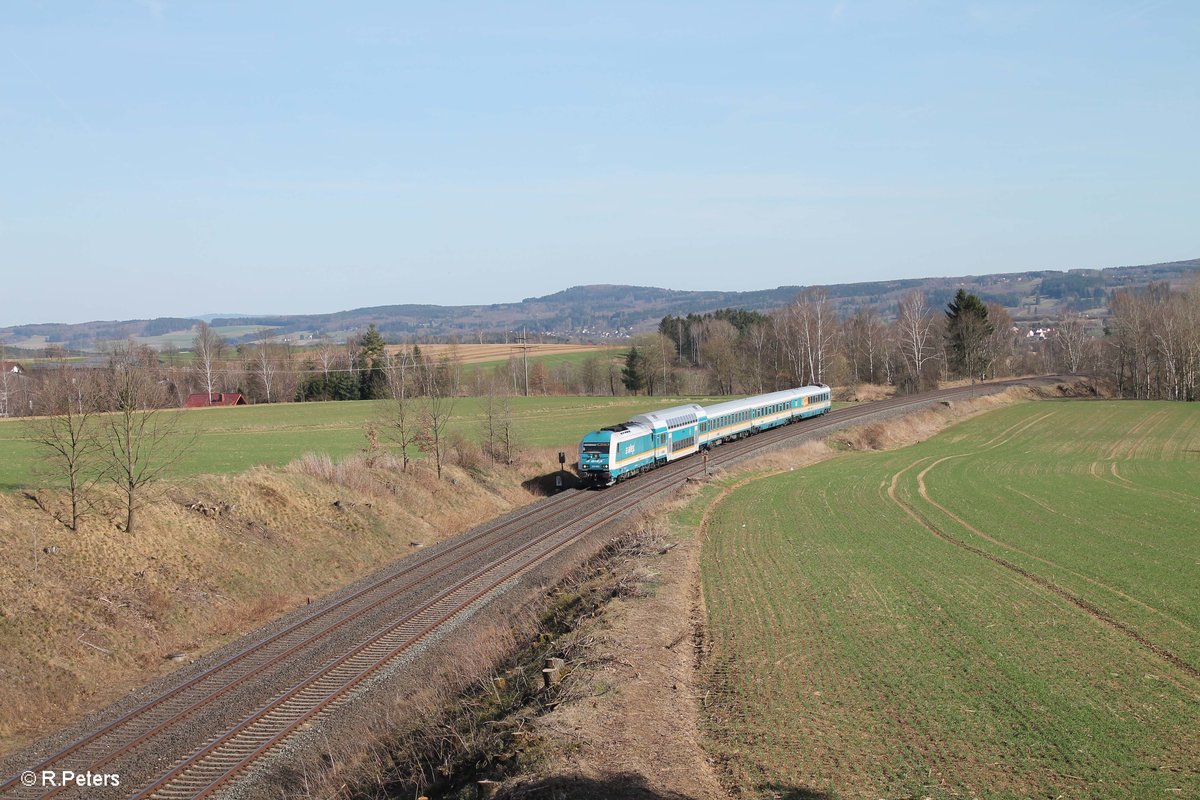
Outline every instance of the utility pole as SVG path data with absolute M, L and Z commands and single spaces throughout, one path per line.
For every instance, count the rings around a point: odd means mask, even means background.
M 522 348 L 524 371 L 524 396 L 529 396 L 528 361 L 528 342 L 525 325 L 523 327 L 522 334 L 519 340 Z

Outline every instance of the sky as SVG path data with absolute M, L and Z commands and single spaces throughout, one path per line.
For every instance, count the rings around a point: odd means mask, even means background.
M 744 290 L 907 277 L 1142 264 L 1200 257 L 1200 2 L 943 2 L 840 0 L 836 2 L 244 2 L 152 0 L 6 0 L 0 8 L 0 325 L 223 313 L 315 313 L 394 303 L 505 303 L 588 283 L 624 283 L 682 289 Z

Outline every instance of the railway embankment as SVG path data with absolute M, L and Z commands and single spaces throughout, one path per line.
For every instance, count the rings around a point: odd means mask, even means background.
M 336 462 L 320 456 L 305 457 L 282 469 L 261 468 L 233 476 L 204 476 L 168 485 L 140 512 L 138 531 L 128 535 L 113 524 L 103 493 L 76 532 L 66 529 L 52 514 L 62 498 L 54 493 L 0 494 L 0 627 L 0 695 L 7 699 L 0 711 L 0 752 L 9 752 L 191 662 L 288 611 L 299 608 L 395 560 L 536 499 L 531 479 L 545 470 L 546 454 L 537 451 L 513 468 L 481 465 L 450 466 L 443 481 L 418 464 L 403 472 L 389 457 L 358 456 Z

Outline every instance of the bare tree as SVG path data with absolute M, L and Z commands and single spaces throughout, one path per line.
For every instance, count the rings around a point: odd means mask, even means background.
M 9 375 L 9 370 L 2 366 L 6 356 L 6 346 L 4 340 L 0 338 L 0 417 L 7 417 L 9 414 L 9 398 L 10 394 Z
M 767 321 L 760 321 L 752 324 L 746 331 L 744 338 L 746 345 L 743 349 L 748 351 L 750 357 L 744 360 L 750 372 L 750 385 L 756 387 L 756 393 L 761 394 L 765 391 L 766 379 L 765 371 L 766 367 L 766 358 L 771 340 L 771 327 Z
M 419 417 L 421 430 L 419 435 L 418 444 L 422 450 L 434 456 L 437 476 L 442 478 L 442 464 L 445 457 L 446 441 L 446 429 L 454 408 L 455 396 L 451 391 L 453 377 L 451 373 L 454 366 L 443 359 L 436 362 L 427 362 L 423 369 L 424 396 Z
M 97 392 L 93 376 L 88 372 L 73 370 L 63 365 L 45 375 L 39 399 L 38 416 L 31 419 L 28 425 L 29 438 L 40 450 L 53 475 L 67 483 L 69 510 L 66 520 L 56 513 L 55 517 L 72 531 L 77 531 L 85 506 L 90 504 L 91 491 L 104 474 L 100 458 L 105 449 L 97 421 Z
M 267 344 L 263 342 L 258 347 L 254 359 L 254 372 L 258 377 L 264 389 L 265 399 L 268 405 L 271 401 L 272 387 L 277 369 Z
M 1110 305 L 1110 315 L 1107 329 L 1110 343 L 1115 350 L 1114 369 L 1116 383 L 1122 396 L 1131 391 L 1134 399 L 1151 399 L 1154 368 L 1153 352 L 1155 348 L 1151 322 L 1157 306 L 1168 289 L 1152 284 L 1142 291 L 1122 290 L 1114 292 Z
M 876 382 L 881 368 L 881 345 L 883 338 L 883 325 L 877 312 L 872 306 L 860 310 L 846 322 L 846 333 L 845 337 L 846 357 L 852 369 L 855 381 Z
M 984 372 L 990 372 L 993 379 L 1001 374 L 1006 375 L 1013 375 L 1013 365 L 1016 359 L 1019 340 L 1011 318 L 1003 306 L 997 303 L 987 303 L 987 319 L 992 329 L 984 344 L 985 361 Z
M 164 478 L 166 473 L 180 458 L 190 441 L 182 439 L 178 433 L 179 412 L 164 412 L 162 388 L 139 359 L 134 344 L 130 344 L 114 352 L 109 378 L 108 401 L 113 411 L 105 416 L 103 457 L 107 477 L 121 490 L 125 500 L 126 520 L 124 530 L 128 533 L 135 532 L 135 515 L 146 503 L 150 489 Z
M 386 364 L 389 392 L 391 397 L 385 423 L 389 439 L 401 450 L 402 470 L 407 472 L 409 464 L 409 447 L 418 445 L 419 439 L 419 431 L 412 398 L 419 394 L 418 385 L 420 379 L 410 351 L 403 348 L 386 356 Z
M 500 402 L 499 413 L 496 422 L 496 441 L 504 464 L 512 464 L 517 444 L 515 435 L 510 396 L 504 396 Z
M 201 321 L 197 327 L 197 333 L 193 340 L 193 347 L 196 359 L 195 368 L 199 375 L 202 384 L 207 391 L 209 403 L 211 404 L 219 371 L 218 365 L 224 346 L 224 340 L 205 322 Z
M 1082 363 L 1086 343 L 1089 338 L 1083 318 L 1075 313 L 1064 313 L 1058 320 L 1054 338 L 1055 347 L 1061 355 L 1064 364 L 1070 373 L 1078 372 Z
M 799 336 L 796 334 L 797 322 L 796 315 L 790 306 L 772 316 L 775 340 L 779 343 L 779 354 L 781 362 L 780 374 L 787 376 L 787 384 L 792 385 L 802 384 L 805 371 L 805 359 Z
M 795 378 L 800 383 L 820 383 L 825 380 L 827 361 L 830 357 L 837 326 L 836 314 L 825 290 L 821 289 L 809 289 L 799 295 L 777 318 L 777 334 L 786 353 Z
M 896 326 L 900 349 L 905 361 L 911 370 L 915 382 L 914 387 L 918 391 L 924 387 L 925 364 L 936 351 L 934 332 L 934 317 L 922 292 L 914 290 L 903 297 L 900 301 Z
M 700 357 L 707 366 L 715 390 L 721 394 L 733 394 L 733 383 L 739 364 L 736 347 L 738 333 L 732 324 L 722 319 L 705 320 L 704 327 L 703 341 L 699 349 Z
M 327 340 L 323 340 L 318 349 L 317 355 L 322 371 L 323 377 L 327 386 L 331 370 L 337 362 L 338 352 L 333 343 Z
M 494 382 L 489 384 L 482 398 L 483 417 L 481 421 L 481 435 L 484 452 L 489 458 L 492 465 L 496 464 L 500 450 L 500 403 L 495 390 Z
M 596 357 L 592 356 L 585 359 L 582 363 L 579 372 L 579 383 L 582 394 L 593 395 L 598 394 L 602 379 L 601 370 L 601 361 Z

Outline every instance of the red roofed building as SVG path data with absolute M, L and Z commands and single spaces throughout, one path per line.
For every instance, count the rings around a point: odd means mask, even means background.
M 211 396 L 206 393 L 190 394 L 184 406 L 186 408 L 199 408 L 219 406 L 227 406 L 246 405 L 246 401 L 240 393 L 214 392 Z

